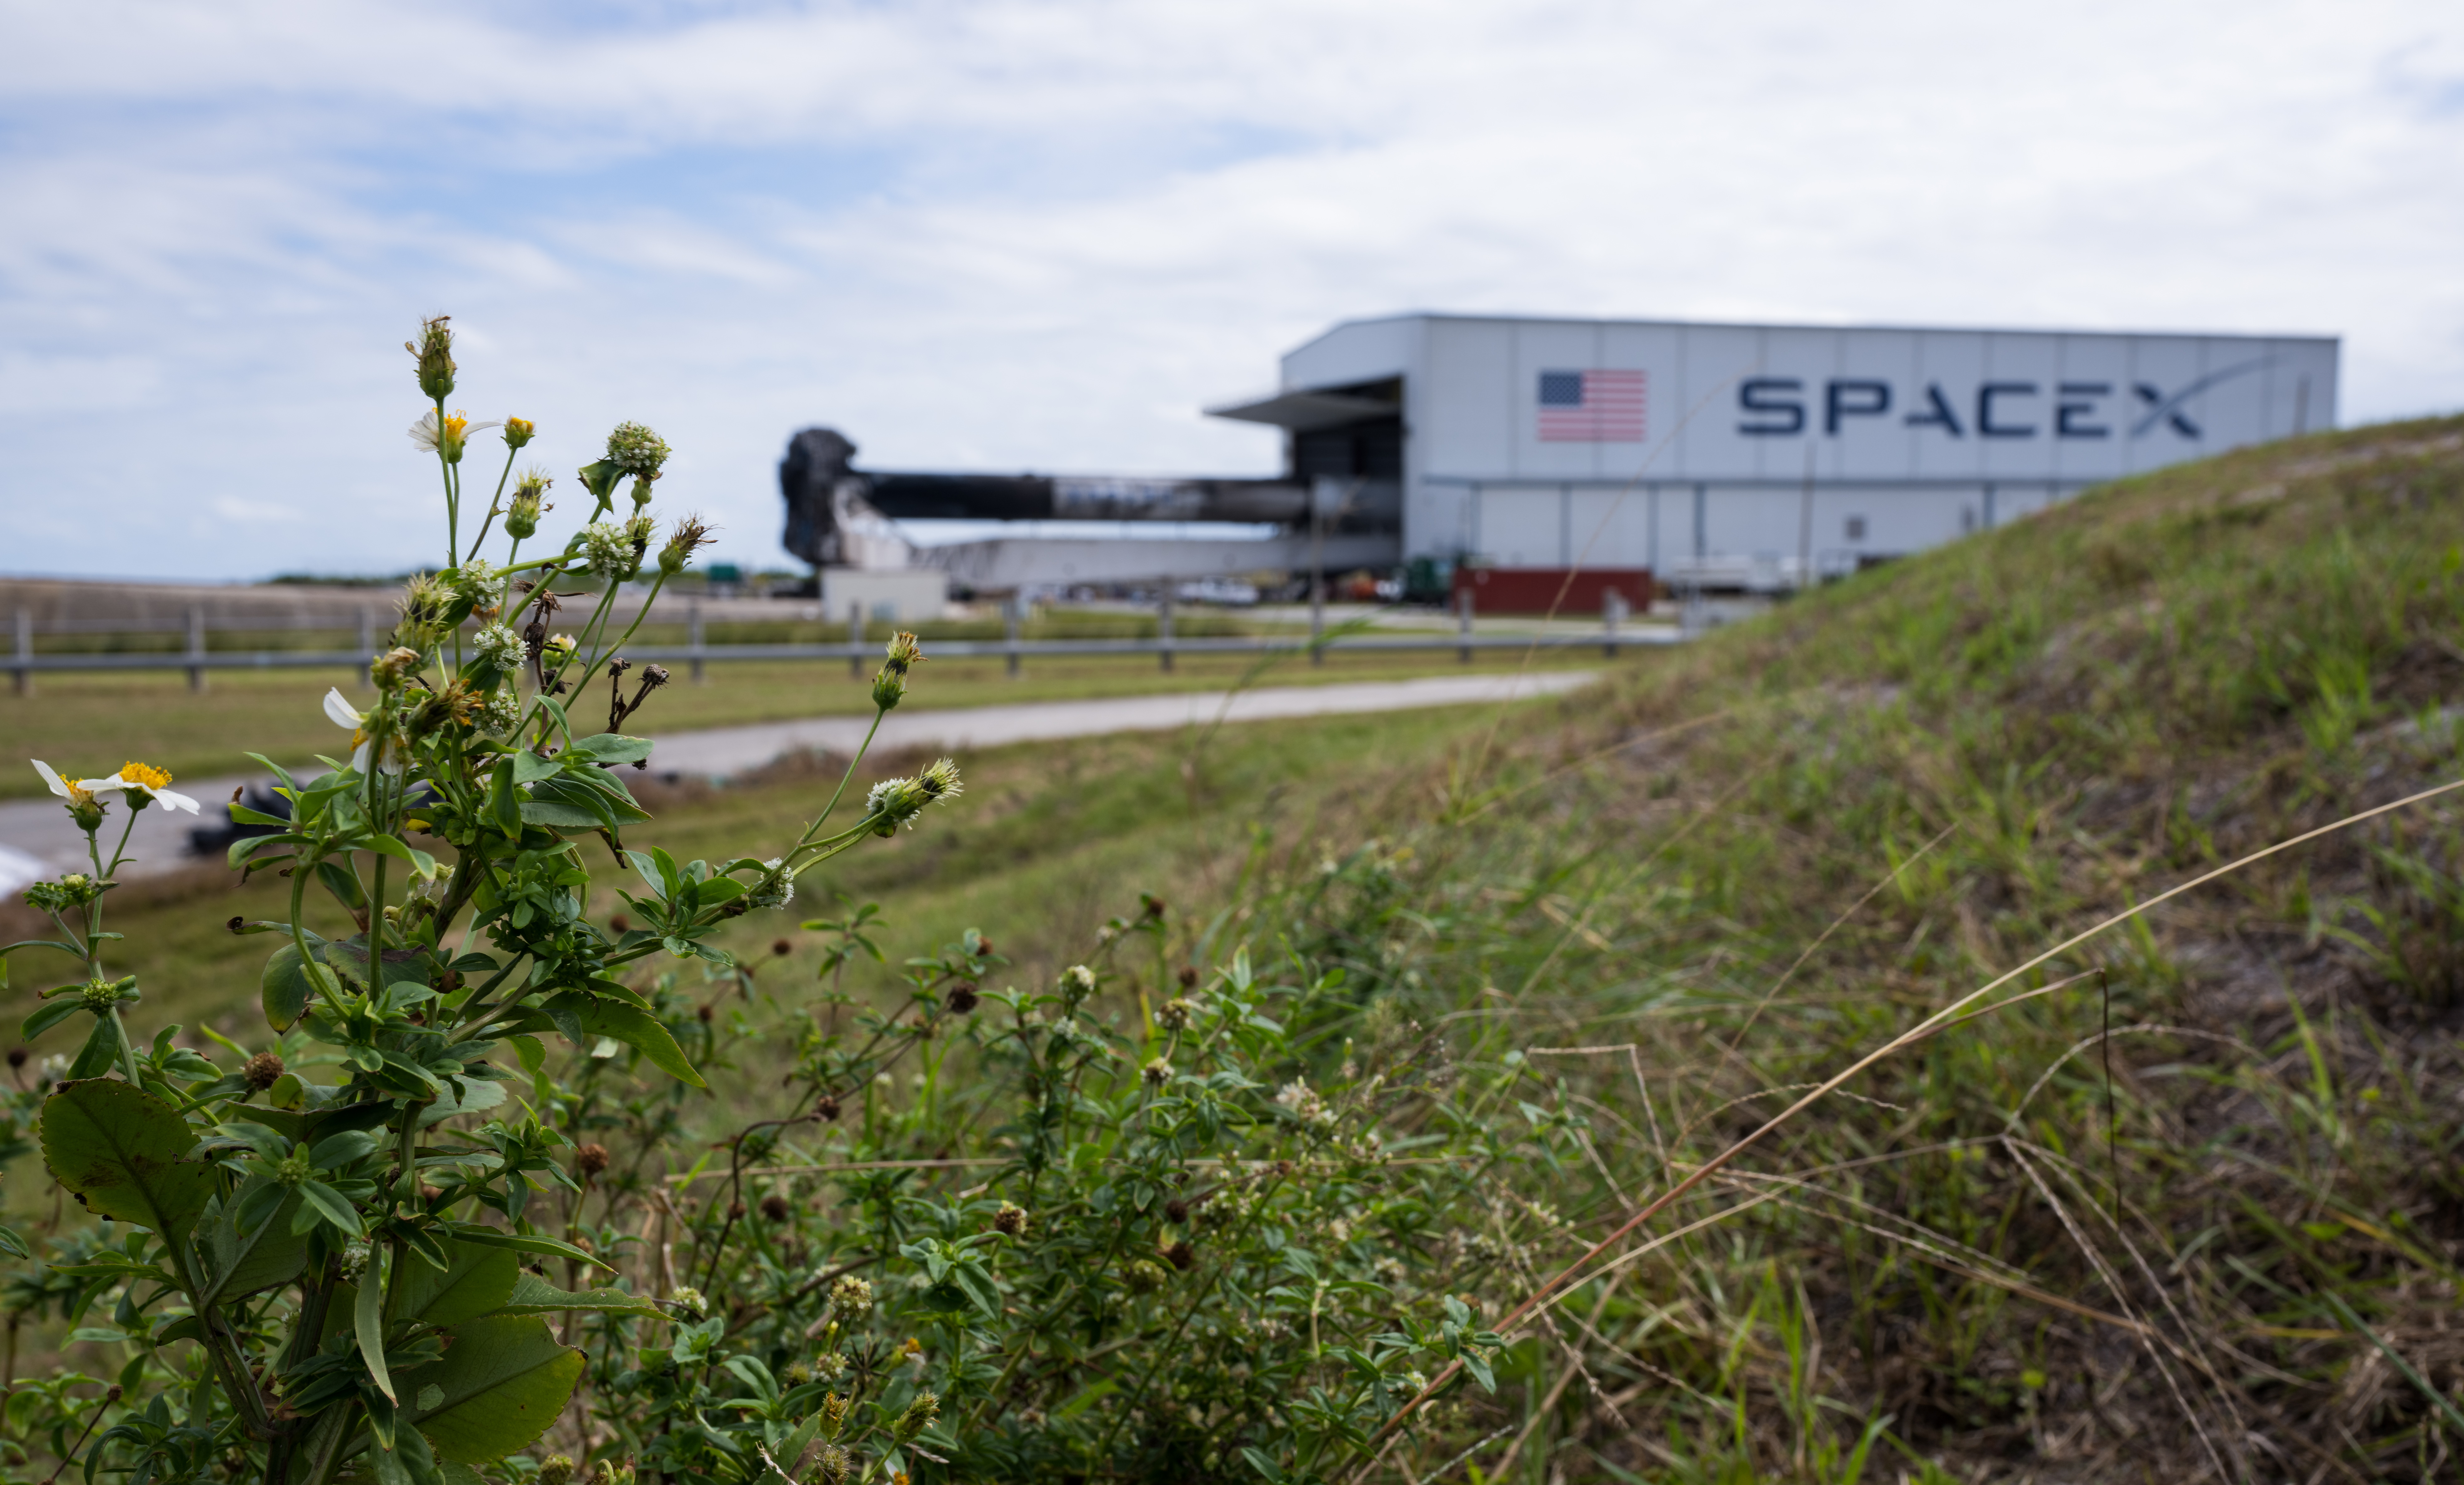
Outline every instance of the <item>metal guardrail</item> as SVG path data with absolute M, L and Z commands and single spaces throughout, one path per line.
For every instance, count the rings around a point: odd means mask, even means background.
M 937 640 L 929 646 L 934 657 L 1001 658 L 1016 662 L 1038 656 L 1154 655 L 1168 668 L 1175 655 L 1322 651 L 1458 651 L 1466 664 L 1474 651 L 1538 647 L 1551 650 L 1596 647 L 1612 657 L 1624 647 L 1672 644 L 1686 637 L 1673 627 L 1654 626 L 1534 635 L 1489 634 L 1350 635 L 1329 637 L 1314 645 L 1305 637 L 1255 636 L 1058 640 Z M 278 650 L 21 653 L 0 660 L 23 688 L 30 675 L 51 672 L 175 669 L 189 671 L 335 668 L 362 672 L 370 655 L 357 649 L 342 651 Z M 869 641 L 847 643 L 648 645 L 628 646 L 623 654 L 636 663 L 682 663 L 691 666 L 750 661 L 846 661 L 857 668 L 879 660 L 879 644 Z

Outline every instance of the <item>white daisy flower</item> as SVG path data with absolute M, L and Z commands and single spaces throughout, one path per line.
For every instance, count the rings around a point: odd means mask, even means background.
M 408 438 L 423 451 L 432 453 L 442 451 L 448 463 L 458 463 L 469 435 L 483 429 L 501 426 L 501 421 L 494 420 L 473 423 L 459 410 L 441 420 L 432 407 L 407 430 Z
M 352 767 L 364 774 L 367 770 L 374 742 L 366 728 L 366 714 L 353 709 L 338 688 L 330 688 L 323 701 L 323 711 L 337 726 L 352 731 L 354 750 L 351 758 Z M 400 773 L 402 764 L 389 756 L 380 766 L 385 773 Z
M 194 798 L 167 789 L 173 775 L 167 771 L 131 760 L 113 775 L 78 781 L 76 787 L 93 794 L 110 790 L 133 793 L 191 814 L 198 814 L 200 806 Z M 52 774 L 48 768 L 38 764 L 48 777 Z

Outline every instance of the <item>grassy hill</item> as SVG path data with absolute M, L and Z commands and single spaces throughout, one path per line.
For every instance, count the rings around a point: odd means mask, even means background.
M 1489 1091 L 1583 1129 L 1582 1159 L 1499 1198 L 1485 1256 L 1497 1299 L 1514 1299 L 1812 1085 L 1920 1019 L 2111 913 L 2260 848 L 2464 775 L 2464 422 L 2380 426 L 2249 451 L 2107 488 L 2020 524 L 1828 589 L 1572 703 L 1552 724 L 1477 730 L 1419 780 L 1430 807 L 1359 822 L 1362 840 L 1317 846 L 1343 863 L 1256 909 L 1450 1037 Z M 1869 1427 L 1877 1476 L 1936 1459 L 1955 1479 L 2438 1478 L 2464 1468 L 2464 1325 L 2455 1319 L 2464 1212 L 2458 1030 L 2464 1023 L 2464 793 L 2411 805 L 2259 862 L 2051 959 L 1961 1022 L 1874 1066 L 1619 1245 L 1633 1261 L 1578 1290 L 1518 1354 L 1522 1393 L 1500 1407 L 1518 1478 L 1837 1479 Z M 1494 1474 L 1505 1439 L 1472 1456 Z
M 965 804 L 809 891 L 785 919 L 746 920 L 738 948 L 759 950 L 834 889 L 886 904 L 896 953 L 974 923 L 1003 944 L 1023 983 L 1089 951 L 1103 919 L 1152 888 L 1174 902 L 1171 957 L 1207 967 L 1243 948 L 1312 983 L 1340 969 L 1355 1019 L 1331 1064 L 1443 1063 L 1443 1092 L 1397 1110 L 1393 1138 L 1489 1125 L 1542 1131 L 1557 1158 L 1481 1168 L 1486 1222 L 1429 1238 L 1439 1286 L 1501 1322 L 1544 1281 L 1814 1086 L 1937 1011 L 2116 912 L 2265 847 L 2464 775 L 2464 420 L 2327 434 L 2127 481 L 1976 539 L 1830 587 L 1683 651 L 1636 659 L 1592 693 L 1517 710 L 1355 719 L 1007 751 L 973 761 Z M 1498 1390 L 1452 1404 L 1385 1457 L 1413 1480 L 2452 1479 L 2464 1456 L 2464 790 L 2283 850 L 2059 953 L 1778 1128 L 1598 1257 L 1497 1357 Z M 209 1017 L 249 994 L 254 959 L 211 927 L 245 906 L 200 879 L 119 917 L 153 998 Z M 791 769 L 751 789 L 664 798 L 649 837 L 687 850 L 793 814 L 815 785 Z M 762 983 L 801 983 L 815 948 L 791 928 Z

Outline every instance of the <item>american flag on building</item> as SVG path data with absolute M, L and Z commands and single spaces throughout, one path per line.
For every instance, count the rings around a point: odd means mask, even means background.
M 1545 442 L 1642 442 L 1645 438 L 1647 412 L 1647 373 L 1639 370 L 1546 370 L 1539 373 L 1536 416 L 1537 438 Z

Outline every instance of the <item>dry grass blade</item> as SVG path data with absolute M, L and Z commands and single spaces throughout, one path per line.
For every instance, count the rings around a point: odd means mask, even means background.
M 2016 978 L 2168 901 L 2285 851 L 2372 819 L 2464 788 L 2464 779 L 2457 779 L 2356 813 L 2254 851 L 2109 916 L 2026 961 L 1926 1016 L 1921 1023 L 1860 1058 L 1652 1201 L 1523 1301 L 1498 1323 L 1501 1331 L 1510 1327 L 1579 1276 L 1596 1258 L 1781 1127 L 1863 1071 L 1962 1018 L 1960 1015 Z M 1462 1370 L 1460 1360 L 1451 1362 L 1366 1442 L 1363 1452 L 1375 1453 L 1400 1424 Z M 2220 1473 L 2222 1459 L 2202 1430 L 2201 1437 Z M 1356 1480 L 1371 1467 L 1365 1459 Z

